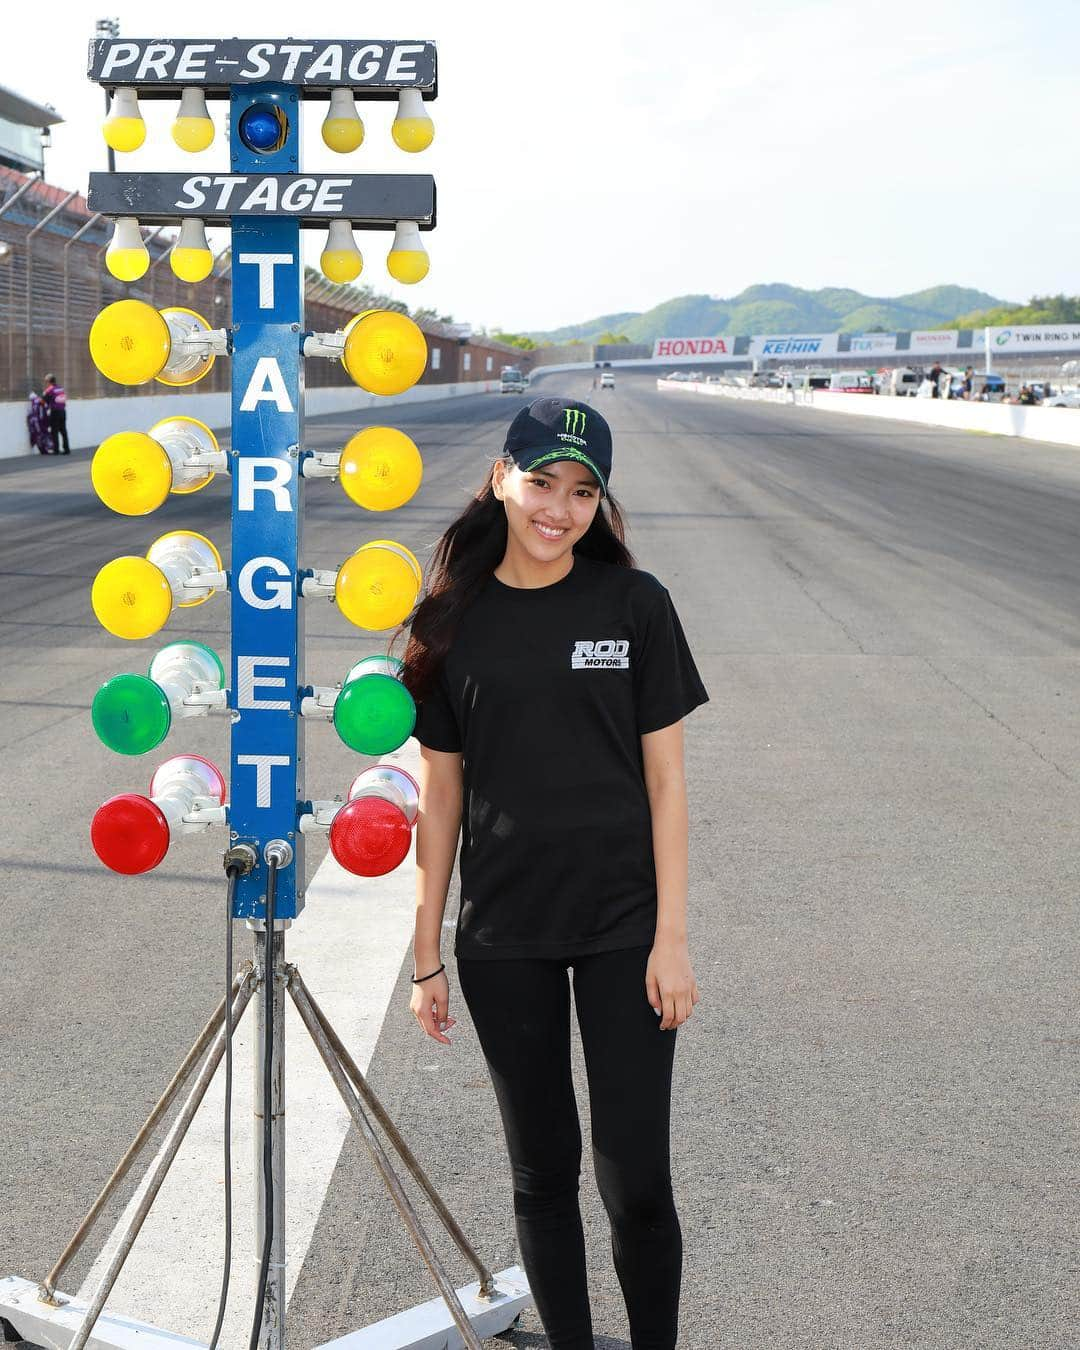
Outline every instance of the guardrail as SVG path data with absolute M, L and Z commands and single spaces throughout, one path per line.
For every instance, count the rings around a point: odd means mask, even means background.
M 1029 439 L 1080 448 L 1080 410 L 1075 409 L 932 399 L 836 393 L 822 390 L 800 391 L 657 379 L 657 389 L 801 406 L 815 410 Z

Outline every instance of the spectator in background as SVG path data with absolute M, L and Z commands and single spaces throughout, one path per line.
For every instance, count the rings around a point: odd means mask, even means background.
M 962 392 L 961 396 L 966 400 L 971 400 L 973 391 L 974 372 L 973 367 L 969 365 L 965 369 L 962 384 Z
M 939 382 L 944 372 L 940 362 L 935 361 L 928 374 L 932 387 L 931 396 L 934 398 L 940 398 L 940 386 Z
M 43 396 L 46 407 L 50 432 L 55 454 L 71 454 L 66 423 L 66 393 L 62 386 L 58 386 L 55 374 L 46 374 Z
M 1026 406 L 1033 406 L 1037 403 L 1037 399 L 1033 390 L 1026 384 L 1022 384 L 1019 390 L 1018 397 L 1018 404 Z

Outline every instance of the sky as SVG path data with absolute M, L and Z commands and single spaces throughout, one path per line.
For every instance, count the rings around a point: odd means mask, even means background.
M 1017 301 L 1039 292 L 1080 293 L 1079 115 L 1075 101 L 1080 5 L 1077 0 L 943 1 L 919 6 L 880 0 L 663 1 L 544 0 L 536 5 L 489 0 L 409 0 L 356 27 L 357 6 L 232 0 L 226 25 L 205 5 L 50 2 L 44 7 L 9 5 L 0 55 L 0 83 L 61 112 L 46 163 L 49 182 L 85 191 L 87 170 L 106 167 L 101 130 L 103 94 L 85 78 L 86 46 L 98 17 L 117 17 L 122 37 L 427 38 L 439 46 L 439 98 L 427 106 L 436 123 L 436 143 L 421 155 L 405 155 L 390 140 L 393 103 L 359 105 L 368 132 L 363 147 L 346 158 L 324 148 L 318 133 L 325 104 L 308 104 L 302 165 L 307 171 L 433 173 L 437 183 L 438 225 L 425 239 L 432 270 L 416 287 L 396 286 L 384 270 L 389 234 L 358 233 L 366 280 L 373 288 L 490 330 L 544 330 L 616 312 L 641 311 L 684 293 L 730 296 L 759 281 L 849 288 L 884 297 L 951 282 Z M 184 155 L 168 135 L 174 104 L 147 104 L 148 142 L 117 165 L 129 170 L 227 170 L 221 103 L 210 103 L 220 134 L 208 152 Z M 304 242 L 315 265 L 324 235 L 308 230 Z

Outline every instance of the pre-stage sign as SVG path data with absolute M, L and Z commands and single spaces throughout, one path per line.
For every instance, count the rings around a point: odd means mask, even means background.
M 433 96 L 436 88 L 436 50 L 434 42 L 361 39 L 336 39 L 319 41 L 131 39 L 92 39 L 89 49 L 89 78 L 107 87 L 135 87 L 141 97 L 175 97 L 180 87 L 198 86 L 209 96 L 227 97 L 230 86 L 254 83 L 280 83 L 301 87 L 308 98 L 338 87 L 354 88 L 365 98 L 395 98 L 402 88 L 415 88 Z

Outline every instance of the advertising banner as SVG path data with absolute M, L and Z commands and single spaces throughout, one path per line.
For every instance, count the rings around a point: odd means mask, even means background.
M 896 334 L 879 334 L 856 335 L 850 338 L 850 353 L 855 354 L 873 354 L 892 353 L 896 351 Z
M 921 353 L 930 355 L 947 353 L 957 350 L 959 334 L 957 330 L 938 330 L 936 331 L 915 331 L 910 334 L 910 349 L 913 354 Z
M 821 357 L 836 355 L 838 348 L 838 333 L 822 335 L 778 335 L 756 336 L 751 339 L 749 350 L 751 356 L 769 359 Z
M 728 336 L 716 336 L 712 337 L 691 337 L 659 338 L 654 341 L 653 358 L 674 363 L 680 362 L 691 363 L 706 360 L 714 361 L 734 358 L 735 352 L 735 338 Z
M 1071 351 L 1080 349 L 1080 325 L 1065 325 L 999 327 L 990 329 L 990 351 L 1017 353 L 1031 351 Z

